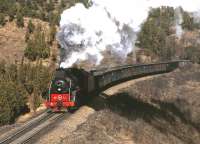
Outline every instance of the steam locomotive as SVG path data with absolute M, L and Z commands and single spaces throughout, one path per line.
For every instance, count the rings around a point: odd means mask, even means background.
M 181 60 L 177 61 L 174 61 L 158 63 L 147 64 L 133 65 L 127 65 L 110 68 L 106 68 L 92 71 L 88 72 L 82 69 L 74 68 L 69 68 L 65 69 L 61 68 L 57 69 L 51 82 L 49 89 L 49 93 L 46 99 L 45 103 L 47 108 L 51 109 L 53 111 L 59 111 L 63 110 L 73 111 L 79 108 L 83 104 L 88 101 L 91 97 L 112 86 L 123 81 L 148 75 L 169 72 L 175 69 L 180 66 L 186 65 L 189 61 L 185 60 Z

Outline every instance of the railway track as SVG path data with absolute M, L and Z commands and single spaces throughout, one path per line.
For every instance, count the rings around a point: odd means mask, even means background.
M 34 137 L 38 134 L 43 130 L 49 126 L 53 124 L 58 120 L 64 117 L 66 115 L 63 113 L 50 113 L 46 112 L 26 123 L 21 127 L 15 130 L 10 134 L 6 135 L 3 139 L 0 140 L 0 144 L 22 144 L 29 143 L 32 139 Z

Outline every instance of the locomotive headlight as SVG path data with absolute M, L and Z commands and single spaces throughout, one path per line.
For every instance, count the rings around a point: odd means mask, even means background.
M 61 90 L 61 88 L 56 89 L 60 92 Z

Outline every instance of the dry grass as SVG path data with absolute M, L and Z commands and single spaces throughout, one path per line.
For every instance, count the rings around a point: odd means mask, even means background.
M 25 29 L 19 29 L 15 24 L 15 22 L 11 22 L 13 23 L 8 23 L 2 28 L 0 28 L 0 57 L 1 61 L 3 59 L 7 61 L 12 61 L 12 62 L 16 60 L 20 60 L 22 57 L 25 46 L 24 38 L 25 34 Z
M 21 61 L 22 58 L 24 54 L 24 50 L 26 46 L 25 37 L 26 32 L 27 30 L 27 26 L 30 19 L 31 18 L 24 18 L 24 28 L 18 28 L 16 25 L 15 21 L 11 22 L 7 22 L 7 23 L 4 27 L 0 27 L 0 62 L 1 60 L 5 60 L 8 62 L 12 63 L 16 61 Z M 48 40 L 49 32 L 49 24 L 46 22 L 42 21 L 38 19 L 31 19 L 33 24 L 36 26 L 40 24 L 41 25 L 43 30 L 44 30 Z M 51 48 L 51 56 L 53 55 L 58 56 L 58 51 L 59 51 L 57 47 L 57 42 L 54 42 L 52 47 Z M 44 63 L 44 64 L 48 65 L 51 61 L 52 57 L 50 57 L 50 58 L 43 61 Z
M 200 111 L 200 103 L 199 99 L 200 93 L 199 86 L 200 88 L 200 71 L 199 66 L 191 66 L 193 67 L 178 70 L 169 74 L 166 74 L 161 77 L 156 77 L 152 79 L 147 79 L 143 81 L 140 81 L 124 89 L 119 93 L 108 97 L 100 97 L 96 98 L 91 106 L 98 111 L 89 117 L 88 121 L 81 125 L 73 132 L 69 135 L 65 137 L 62 143 L 66 143 L 75 144 L 79 143 L 84 144 L 133 144 L 137 143 L 142 144 L 200 144 L 200 130 L 199 125 Z

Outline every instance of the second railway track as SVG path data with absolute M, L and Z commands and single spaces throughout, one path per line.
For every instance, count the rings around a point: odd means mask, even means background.
M 49 126 L 53 124 L 58 120 L 64 117 L 66 113 L 52 113 L 44 112 L 44 113 L 37 117 L 26 123 L 22 126 L 18 128 L 11 133 L 5 136 L 4 138 L 0 140 L 0 144 L 22 144 L 29 143 L 33 137 L 37 135 L 40 132 Z

